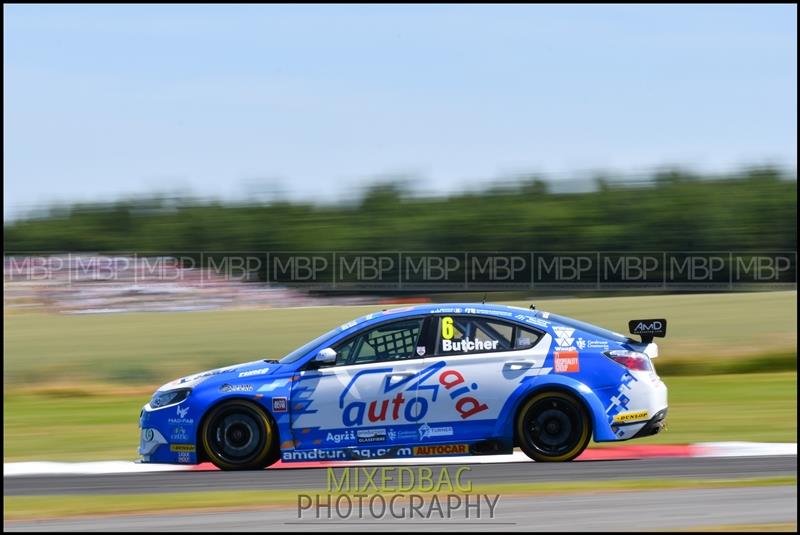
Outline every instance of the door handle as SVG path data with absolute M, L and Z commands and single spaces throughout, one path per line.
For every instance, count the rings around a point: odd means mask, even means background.
M 411 377 L 415 375 L 414 372 L 391 372 L 386 375 L 390 377 L 405 378 Z
M 535 364 L 533 361 L 525 360 L 519 360 L 517 361 L 509 361 L 504 364 L 504 367 L 508 367 L 515 368 L 519 369 L 532 366 Z

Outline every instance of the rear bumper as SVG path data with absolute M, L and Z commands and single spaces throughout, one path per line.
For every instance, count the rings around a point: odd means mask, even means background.
M 643 427 L 631 438 L 640 438 L 654 435 L 659 433 L 665 428 L 666 418 L 668 411 L 667 407 L 655 414 L 651 419 L 647 421 Z

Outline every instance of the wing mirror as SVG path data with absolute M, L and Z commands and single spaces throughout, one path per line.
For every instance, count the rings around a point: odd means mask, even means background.
M 323 349 L 318 352 L 314 359 L 314 363 L 318 366 L 322 366 L 335 364 L 337 355 L 336 351 L 329 347 Z

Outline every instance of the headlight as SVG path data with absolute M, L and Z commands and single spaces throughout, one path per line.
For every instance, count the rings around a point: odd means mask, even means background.
M 185 400 L 189 395 L 192 389 L 179 389 L 177 390 L 173 390 L 161 392 L 156 392 L 151 399 L 149 404 L 151 408 L 155 409 L 170 405 L 179 403 Z

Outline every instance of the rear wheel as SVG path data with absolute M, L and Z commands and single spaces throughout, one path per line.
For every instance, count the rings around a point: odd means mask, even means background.
M 531 458 L 540 462 L 555 462 L 572 460 L 582 453 L 589 443 L 591 436 L 591 425 L 587 412 L 582 403 L 572 396 L 562 392 L 540 392 L 524 403 L 517 416 L 516 431 L 520 448 Z
M 215 407 L 204 420 L 201 432 L 204 449 L 212 463 L 223 470 L 242 470 L 261 469 L 274 463 L 278 457 L 277 437 L 270 419 L 258 405 L 244 400 L 232 400 Z

